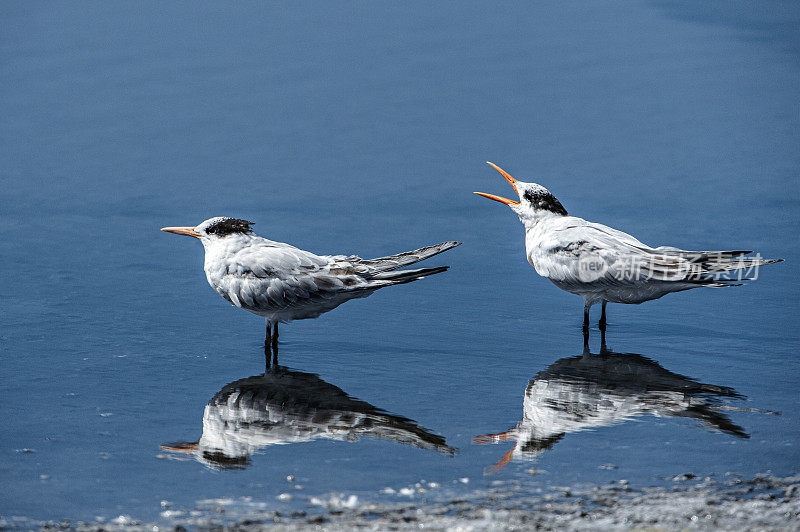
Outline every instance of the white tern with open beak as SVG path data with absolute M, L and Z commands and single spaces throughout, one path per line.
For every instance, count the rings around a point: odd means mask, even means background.
M 547 189 L 536 183 L 528 183 L 517 180 L 495 164 L 487 162 L 512 185 L 519 197 L 518 201 L 480 192 L 475 193 L 509 206 L 518 216 L 525 228 L 525 242 L 527 259 L 537 272 L 563 290 L 579 295 L 584 299 L 584 330 L 589 330 L 589 308 L 596 303 L 602 303 L 601 330 L 606 328 L 606 302 L 633 304 L 659 298 L 669 293 L 704 287 L 735 286 L 734 281 L 750 280 L 741 277 L 742 272 L 752 274 L 761 265 L 779 262 L 783 259 L 762 259 L 758 257 L 743 257 L 752 251 L 690 251 L 664 246 L 654 248 L 623 232 L 601 224 L 570 216 L 562 205 Z

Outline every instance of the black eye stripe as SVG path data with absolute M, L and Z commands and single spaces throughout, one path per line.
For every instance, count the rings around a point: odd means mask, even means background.
M 245 220 L 229 218 L 227 218 L 212 224 L 205 229 L 206 234 L 213 234 L 221 237 L 233 234 L 244 234 L 249 233 L 252 231 L 250 227 L 253 223 Z

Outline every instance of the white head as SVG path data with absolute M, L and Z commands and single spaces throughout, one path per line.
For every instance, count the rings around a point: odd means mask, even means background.
M 502 197 L 480 192 L 474 193 L 482 196 L 508 205 L 519 217 L 526 226 L 534 223 L 547 216 L 566 216 L 567 212 L 560 202 L 544 187 L 535 183 L 528 183 L 517 180 L 495 164 L 487 161 L 487 163 L 497 170 L 514 188 L 519 197 L 519 201 L 509 199 Z
M 227 217 L 215 217 L 204 221 L 195 227 L 165 227 L 160 230 L 181 235 L 189 236 L 200 239 L 204 245 L 227 238 L 245 235 L 251 235 L 252 231 L 250 227 L 253 223 L 249 221 Z

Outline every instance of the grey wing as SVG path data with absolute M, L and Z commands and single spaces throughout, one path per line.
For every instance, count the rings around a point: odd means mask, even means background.
M 451 248 L 460 243 L 449 242 L 380 259 L 364 260 L 355 256 L 321 256 L 286 245 L 275 245 L 271 242 L 263 246 L 252 246 L 241 251 L 234 256 L 218 292 L 235 305 L 258 314 L 281 314 L 282 319 L 297 319 L 315 317 L 350 299 L 367 296 L 377 289 L 390 285 L 411 282 L 426 276 L 446 271 L 447 267 L 398 270 L 401 266 L 413 263 Z
M 654 248 L 642 243 L 630 235 L 603 225 L 587 223 L 580 225 L 567 226 L 554 232 L 558 236 L 549 244 L 548 258 L 541 267 L 547 270 L 549 279 L 559 283 L 584 286 L 588 283 L 600 287 L 634 287 L 653 282 L 675 282 L 719 286 L 726 281 L 724 274 L 778 261 L 744 257 L 749 251 L 689 251 L 667 246 Z
M 745 257 L 754 251 L 739 250 L 693 251 L 682 250 L 674 247 L 662 246 L 653 249 L 653 252 L 670 257 L 678 256 L 690 262 L 693 273 L 700 276 L 714 276 L 719 279 L 723 275 L 744 270 L 750 271 L 758 267 L 783 261 L 783 259 L 764 259 L 757 255 L 753 257 Z M 745 280 L 740 276 L 739 280 Z
M 691 258 L 677 253 L 670 253 L 651 248 L 629 235 L 602 225 L 588 223 L 580 226 L 568 226 L 554 232 L 556 236 L 545 245 L 544 253 L 534 265 L 539 273 L 560 285 L 582 287 L 593 286 L 597 288 L 638 286 L 655 281 L 675 282 L 685 281 L 698 273 Z
M 307 271 L 315 271 L 326 266 L 329 262 L 328 258 L 285 244 L 277 245 L 249 246 L 236 253 L 231 259 L 231 265 L 234 271 L 228 273 L 245 274 L 250 272 L 260 276 L 274 275 L 278 272 Z
M 254 312 L 278 312 L 304 308 L 312 315 L 329 310 L 343 301 L 362 295 L 358 292 L 371 291 L 372 287 L 367 284 L 361 273 L 367 269 L 363 266 L 354 267 L 347 261 L 335 261 L 330 257 L 320 256 L 290 246 L 282 247 L 264 246 L 242 250 L 233 258 L 224 281 L 224 287 L 230 301 L 235 305 Z

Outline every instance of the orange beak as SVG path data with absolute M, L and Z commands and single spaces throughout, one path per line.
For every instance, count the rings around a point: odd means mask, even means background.
M 475 194 L 485 197 L 489 199 L 503 203 L 510 206 L 513 205 L 519 205 L 520 202 L 506 198 L 490 194 L 479 192 L 475 192 Z M 515 184 L 516 180 L 510 175 L 501 168 L 493 163 L 487 161 L 487 163 L 500 173 L 512 186 L 518 194 L 518 191 Z
M 200 238 L 201 235 L 195 231 L 193 227 L 165 227 L 160 230 L 162 231 L 172 233 L 180 235 L 189 236 L 196 238 Z

